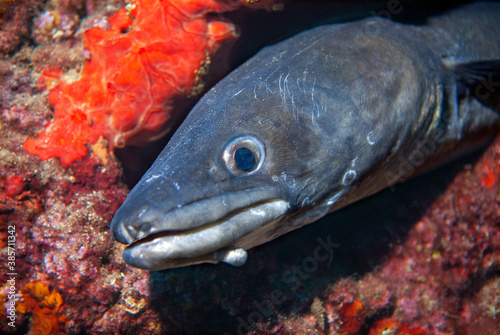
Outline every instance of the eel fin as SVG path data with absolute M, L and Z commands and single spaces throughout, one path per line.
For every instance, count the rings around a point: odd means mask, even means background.
M 464 86 L 469 88 L 467 91 L 466 95 L 472 95 L 484 105 L 500 113 L 500 59 L 489 59 L 491 60 L 467 61 L 462 62 L 460 61 L 445 61 L 445 64 L 460 77 Z
M 446 62 L 449 67 L 462 78 L 464 82 L 471 86 L 483 85 L 500 90 L 500 59 L 494 59 L 492 60 L 484 60 L 468 62 Z

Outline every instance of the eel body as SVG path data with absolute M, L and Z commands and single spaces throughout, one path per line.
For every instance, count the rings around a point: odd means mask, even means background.
M 111 229 L 119 242 L 130 244 L 123 252 L 124 262 L 143 269 L 156 270 L 206 262 L 240 265 L 246 261 L 247 250 L 314 221 L 326 214 L 406 179 L 449 157 L 468 150 L 492 137 L 499 128 L 498 99 L 500 64 L 500 3 L 475 3 L 428 18 L 426 24 L 410 25 L 373 17 L 355 22 L 316 27 L 265 49 L 235 70 L 209 91 L 193 109 L 152 166 L 133 189 L 111 222 Z

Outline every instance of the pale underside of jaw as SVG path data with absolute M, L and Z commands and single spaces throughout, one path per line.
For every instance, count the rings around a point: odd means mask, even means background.
M 218 220 L 203 225 L 192 229 L 184 230 L 166 230 L 158 231 L 142 239 L 135 242 L 125 249 L 122 255 L 127 264 L 147 270 L 159 270 L 207 262 L 210 263 L 225 262 L 235 266 L 239 266 L 245 263 L 247 255 L 245 250 L 238 247 L 238 240 L 255 231 L 261 229 L 265 231 L 267 226 L 272 227 L 274 222 L 280 218 L 289 208 L 289 203 L 280 199 L 269 199 L 233 211 Z M 253 245 L 261 244 L 266 241 L 254 241 Z M 204 215 L 197 211 L 192 215 Z M 248 240 L 244 243 L 248 245 Z

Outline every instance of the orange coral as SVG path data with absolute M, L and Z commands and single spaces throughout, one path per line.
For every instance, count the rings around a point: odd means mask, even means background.
M 361 328 L 363 324 L 365 317 L 366 312 L 364 306 L 361 301 L 355 300 L 351 303 L 347 303 L 343 305 L 339 312 L 342 318 L 342 325 L 339 330 L 341 334 L 357 334 Z
M 40 282 L 36 282 L 34 283 L 28 283 L 21 291 L 23 297 L 23 301 L 18 302 L 16 309 L 20 314 L 31 314 L 31 330 L 30 334 L 44 335 L 55 334 L 59 334 L 61 331 L 60 323 L 66 323 L 66 318 L 58 314 L 59 310 L 63 303 L 61 295 L 55 290 L 50 291 L 47 286 Z
M 96 26 L 84 32 L 84 44 L 90 55 L 82 70 L 80 80 L 70 83 L 62 80 L 49 94 L 49 100 L 54 108 L 54 118 L 36 139 L 26 139 L 23 148 L 43 159 L 59 157 L 63 165 L 67 166 L 87 154 L 87 143 L 93 144 L 101 137 L 107 139 L 110 149 L 130 144 L 142 144 L 159 138 L 169 130 L 168 122 L 172 119 L 173 98 L 184 97 L 200 91 L 201 76 L 206 73 L 212 55 L 216 52 L 221 41 L 235 37 L 236 33 L 233 25 L 206 15 L 234 9 L 242 2 L 210 0 L 136 0 L 125 8 L 120 10 L 108 19 L 110 29 L 104 30 Z M 50 88 L 57 72 L 51 71 L 38 83 Z
M 415 328 L 410 328 L 406 325 L 394 320 L 390 319 L 384 319 L 382 320 L 376 321 L 370 330 L 368 335 L 384 335 L 388 334 L 399 335 L 428 335 L 428 332 L 419 327 Z
M 498 165 L 493 168 L 491 168 L 487 161 L 484 161 L 483 171 L 484 175 L 481 179 L 482 183 L 488 188 L 489 188 L 493 187 L 498 180 Z

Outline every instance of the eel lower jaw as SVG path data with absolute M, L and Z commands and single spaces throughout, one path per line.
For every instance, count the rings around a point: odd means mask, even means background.
M 265 232 L 274 228 L 275 224 L 289 209 L 289 203 L 281 199 L 273 199 L 258 203 L 233 212 L 219 220 L 188 230 L 168 230 L 156 232 L 131 244 L 124 250 L 122 255 L 125 262 L 132 266 L 147 270 L 153 271 L 207 262 L 211 263 L 224 262 L 236 266 L 244 265 L 247 256 L 245 250 L 238 247 L 238 241 L 253 232 L 260 230 L 263 231 L 255 236 L 261 236 L 263 240 L 252 241 L 251 245 L 258 245 L 266 242 Z M 248 246 L 248 240 L 244 243 Z

